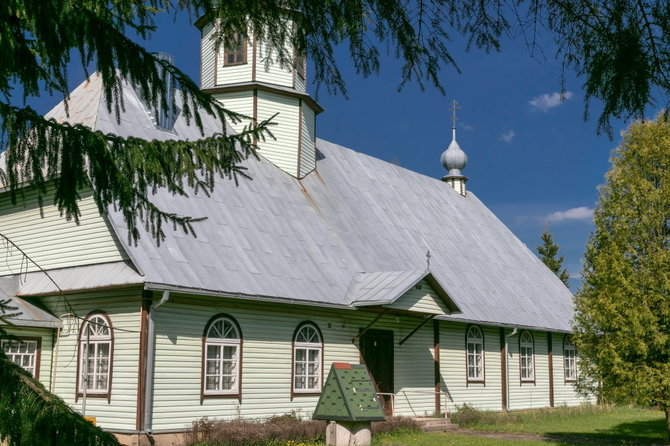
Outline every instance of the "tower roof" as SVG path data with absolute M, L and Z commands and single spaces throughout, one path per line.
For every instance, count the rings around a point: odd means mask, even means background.
M 450 109 L 453 113 L 452 118 L 452 140 L 446 151 L 445 150 L 441 156 L 441 160 L 443 167 L 448 171 L 448 175 L 444 178 L 455 177 L 461 177 L 462 175 L 461 170 L 466 167 L 468 159 L 466 154 L 460 147 L 456 139 L 456 111 L 458 108 L 455 99 L 452 103 L 452 108 Z

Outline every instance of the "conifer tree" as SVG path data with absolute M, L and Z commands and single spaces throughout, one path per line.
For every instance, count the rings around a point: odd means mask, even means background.
M 554 242 L 551 234 L 548 229 L 545 229 L 541 235 L 542 244 L 536 246 L 540 258 L 545 265 L 567 286 L 569 286 L 569 275 L 566 269 L 563 268 L 564 256 L 556 257 L 560 246 Z
M 72 410 L 64 401 L 51 393 L 20 367 L 9 360 L 0 348 L 0 443 L 9 446 L 67 446 L 71 445 L 86 446 L 120 446 L 115 436 L 97 427 Z M 9 299 L 0 299 L 0 336 L 7 337 L 7 333 L 3 327 L 9 325 L 11 320 L 19 315 L 16 307 L 11 307 Z
M 659 407 L 665 412 L 668 433 L 670 437 L 670 319 L 670 120 L 661 114 L 656 121 L 633 123 L 611 158 L 612 166 L 600 191 L 599 201 L 594 214 L 595 228 L 587 245 L 583 275 L 583 285 L 576 298 L 575 340 L 581 359 L 579 364 L 582 389 L 598 393 L 608 401 L 627 402 Z
M 554 35 L 565 67 L 572 67 L 585 78 L 585 98 L 601 99 L 604 105 L 598 128 L 608 131 L 610 117 L 642 116 L 655 91 L 670 92 L 670 42 L 668 38 L 670 1 L 548 0 L 458 2 L 439 0 L 373 0 L 357 1 L 321 0 L 116 0 L 110 3 L 91 0 L 5 0 L 0 3 L 0 151 L 7 149 L 0 176 L 1 187 L 8 187 L 13 195 L 26 182 L 37 189 L 41 205 L 49 180 L 55 183 L 54 202 L 67 218 L 78 219 L 78 190 L 90 183 L 100 210 L 105 213 L 110 205 L 118 207 L 126 220 L 131 240 L 138 237 L 137 225 L 145 223 L 159 241 L 163 235 L 162 226 L 167 221 L 191 232 L 193 219 L 152 205 L 151 194 L 157 187 L 182 196 L 196 190 L 211 191 L 217 179 L 245 176 L 239 162 L 255 154 L 254 142 L 270 136 L 267 121 L 253 124 L 240 134 L 230 135 L 223 131 L 200 141 L 147 141 L 95 132 L 85 127 L 46 120 L 30 107 L 29 99 L 47 92 L 68 99 L 68 66 L 77 59 L 86 73 L 91 66 L 101 75 L 106 105 L 119 119 L 124 110 L 120 87 L 125 80 L 134 84 L 146 101 L 163 110 L 170 105 L 168 90 L 175 86 L 183 91 L 179 106 L 182 114 L 202 130 L 202 112 L 235 122 L 243 117 L 225 109 L 174 66 L 150 53 L 130 35 L 142 40 L 151 36 L 157 13 L 186 13 L 217 21 L 219 46 L 238 32 L 248 33 L 252 28 L 266 43 L 266 59 L 292 65 L 294 56 L 291 46 L 310 57 L 314 64 L 313 81 L 331 91 L 347 93 L 335 56 L 337 46 L 346 45 L 356 71 L 365 76 L 378 72 L 382 52 L 394 54 L 401 60 L 400 86 L 409 81 L 432 84 L 444 92 L 439 71 L 446 66 L 459 70 L 450 50 L 452 34 L 466 37 L 469 47 L 500 51 L 502 38 L 520 29 L 530 48 L 536 48 L 535 31 L 543 28 Z M 297 26 L 287 28 L 285 18 L 290 18 Z M 172 86 L 162 81 L 169 72 Z

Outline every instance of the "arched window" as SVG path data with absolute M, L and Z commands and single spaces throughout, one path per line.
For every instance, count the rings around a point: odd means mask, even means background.
M 113 331 L 111 322 L 107 315 L 101 312 L 93 312 L 86 317 L 79 332 L 79 358 L 77 380 L 78 395 L 83 395 L 85 389 L 87 396 L 96 397 L 109 397 L 111 385 L 112 359 L 113 351 Z
M 479 327 L 473 325 L 467 330 L 466 339 L 467 372 L 467 380 L 473 382 L 484 381 L 484 339 L 482 331 Z
M 533 338 L 530 332 L 524 331 L 521 335 L 519 341 L 520 363 L 521 382 L 532 382 L 535 380 L 534 361 L 534 343 Z
M 240 391 L 241 363 L 240 359 L 242 336 L 237 322 L 231 316 L 219 315 L 211 319 L 205 329 L 203 355 L 203 394 L 218 396 L 238 396 Z
M 564 339 L 563 351 L 564 363 L 565 382 L 574 381 L 577 379 L 576 349 L 576 348 L 570 336 L 566 335 Z
M 298 326 L 294 334 L 293 341 L 293 376 L 292 391 L 295 393 L 317 393 L 321 391 L 322 381 L 323 347 L 322 338 L 319 330 L 317 326 L 310 322 L 304 322 Z

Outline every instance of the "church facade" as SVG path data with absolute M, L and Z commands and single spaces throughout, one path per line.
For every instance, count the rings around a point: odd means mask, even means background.
M 195 226 L 197 238 L 166 228 L 166 238 L 159 246 L 147 231 L 136 244 L 129 243 L 122 215 L 112 210 L 101 216 L 89 190 L 81 191 L 81 224 L 64 220 L 55 208 L 39 209 L 35 193 L 26 188 L 24 201 L 14 206 L 7 192 L 0 194 L 0 228 L 13 243 L 1 244 L 0 292 L 23 311 L 9 331 L 17 338 L 0 340 L 5 353 L 73 407 L 130 442 L 149 435 L 159 442 L 185 431 L 197 419 L 265 418 L 293 411 L 309 418 L 332 362 L 366 363 L 388 415 L 426 416 L 453 411 L 462 403 L 489 410 L 512 410 L 579 404 L 585 400 L 576 393 L 577 353 L 569 337 L 573 306 L 571 292 L 469 191 L 462 173 L 468 160 L 454 135 L 441 160 L 447 171 L 443 179 L 430 178 L 316 137 L 315 119 L 324 110 L 308 95 L 305 60 L 297 55 L 291 67 L 264 63 L 268 50 L 258 38 L 240 35 L 229 48 L 214 46 L 212 24 L 198 23 L 202 36 L 202 88 L 231 109 L 261 121 L 276 114 L 275 139 L 259 143 L 259 158 L 244 161 L 252 179 L 235 184 L 220 180 L 212 196 L 175 197 L 161 190 L 152 198 L 159 207 L 184 215 L 208 217 Z M 69 115 L 61 103 L 47 117 L 87 125 L 100 131 L 149 139 L 195 139 L 200 133 L 180 115 L 170 122 L 159 122 L 129 84 L 122 89 L 126 109 L 120 121 L 105 108 L 100 77 L 94 75 L 71 93 Z M 222 130 L 215 119 L 203 116 L 208 135 Z M 245 123 L 230 125 L 238 131 Z

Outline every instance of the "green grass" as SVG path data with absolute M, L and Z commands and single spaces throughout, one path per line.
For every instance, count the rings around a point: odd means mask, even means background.
M 391 434 L 381 434 L 373 438 L 373 446 L 504 446 L 522 446 L 546 446 L 550 443 L 540 441 L 514 440 L 507 440 L 484 438 L 470 435 L 466 435 L 451 433 L 426 433 L 415 432 L 411 433 Z
M 413 446 L 484 445 L 523 445 L 527 446 L 546 445 L 666 445 L 665 420 L 662 412 L 635 408 L 604 408 L 592 406 L 584 406 L 577 408 L 563 408 L 507 413 L 477 412 L 468 414 L 470 422 L 462 428 L 492 433 L 502 438 L 490 438 L 456 433 L 436 434 L 410 433 L 392 434 L 375 437 L 376 446 L 387 446 L 394 445 Z M 509 438 L 511 433 L 526 434 L 524 439 Z

